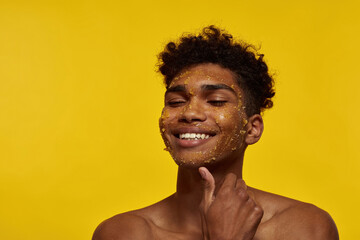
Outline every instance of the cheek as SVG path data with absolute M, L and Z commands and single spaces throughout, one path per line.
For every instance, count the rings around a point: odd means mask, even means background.
M 162 113 L 160 118 L 161 120 L 165 120 L 169 118 L 170 114 L 169 115 L 169 110 L 167 108 L 163 108 Z
M 168 124 L 166 124 L 169 118 L 169 111 L 165 108 L 163 108 L 162 113 L 159 119 L 159 126 L 161 134 L 165 142 L 165 140 L 164 135 L 166 131 L 166 125 Z
M 223 134 L 222 138 L 218 140 L 217 144 L 214 150 L 219 154 L 230 151 L 234 151 L 242 147 L 245 132 L 244 128 L 246 119 L 244 115 L 237 111 L 229 111 L 227 112 L 221 113 L 217 116 L 216 120 Z
M 163 108 L 161 115 L 159 119 L 159 127 L 162 134 L 165 132 L 165 120 L 169 118 L 169 114 L 167 109 Z
M 167 147 L 163 150 L 170 151 L 171 153 L 170 138 L 170 134 L 169 127 L 174 119 L 172 116 L 174 114 L 166 108 L 163 108 L 163 110 L 160 118 L 159 119 L 159 126 L 161 134 L 161 135 L 166 146 Z

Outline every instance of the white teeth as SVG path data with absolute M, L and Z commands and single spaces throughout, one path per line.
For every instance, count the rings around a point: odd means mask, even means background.
M 181 133 L 183 134 L 179 134 L 179 138 L 182 139 L 190 140 L 207 139 L 211 136 L 206 134 L 192 133 Z

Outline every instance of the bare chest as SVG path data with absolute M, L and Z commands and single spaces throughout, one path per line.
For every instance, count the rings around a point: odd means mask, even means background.
M 179 232 L 171 231 L 160 228 L 156 226 L 153 226 L 152 229 L 154 240 L 166 240 L 170 239 L 175 240 L 202 240 L 203 238 L 202 234 L 200 230 L 196 232 Z M 286 238 L 282 238 L 276 234 L 276 230 L 272 228 L 268 225 L 260 225 L 253 239 L 254 240 L 279 240 L 284 239 Z
M 190 232 L 192 233 L 182 232 L 176 232 L 170 231 L 155 227 L 157 228 L 152 228 L 152 229 L 154 240 L 170 240 L 168 239 L 177 240 L 202 240 L 202 234 L 200 233 Z

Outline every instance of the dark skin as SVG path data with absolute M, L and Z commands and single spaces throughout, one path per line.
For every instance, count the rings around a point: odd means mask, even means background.
M 165 105 L 160 124 L 163 138 L 171 155 L 179 166 L 176 193 L 157 203 L 145 208 L 117 215 L 101 223 L 94 233 L 93 240 L 149 239 L 220 240 L 281 239 L 334 240 L 338 239 L 337 229 L 331 217 L 324 211 L 312 205 L 248 187 L 242 178 L 242 169 L 244 153 L 247 146 L 255 143 L 260 139 L 263 129 L 263 123 L 261 115 L 246 116 L 243 104 L 242 90 L 238 85 L 232 72 L 215 64 L 199 64 L 183 72 L 173 80 L 165 96 Z

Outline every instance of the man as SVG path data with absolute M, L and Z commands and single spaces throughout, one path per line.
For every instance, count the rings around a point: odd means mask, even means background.
M 159 56 L 160 61 L 159 70 L 165 77 L 166 92 L 165 97 L 165 104 L 159 124 L 162 136 L 169 152 L 178 165 L 178 177 L 176 193 L 157 203 L 145 208 L 117 215 L 101 223 L 94 233 L 93 240 L 104 240 L 137 239 L 141 240 L 154 239 L 219 240 L 280 239 L 333 240 L 338 239 L 337 229 L 331 217 L 324 211 L 312 205 L 249 187 L 242 179 L 242 170 L 244 153 L 247 146 L 255 143 L 260 139 L 263 129 L 262 110 L 272 107 L 271 99 L 274 95 L 273 81 L 263 60 L 263 56 L 256 53 L 255 49 L 250 45 L 234 42 L 231 35 L 227 34 L 213 26 L 204 29 L 202 33 L 196 36 L 189 35 L 181 38 L 179 43 L 170 42 Z

